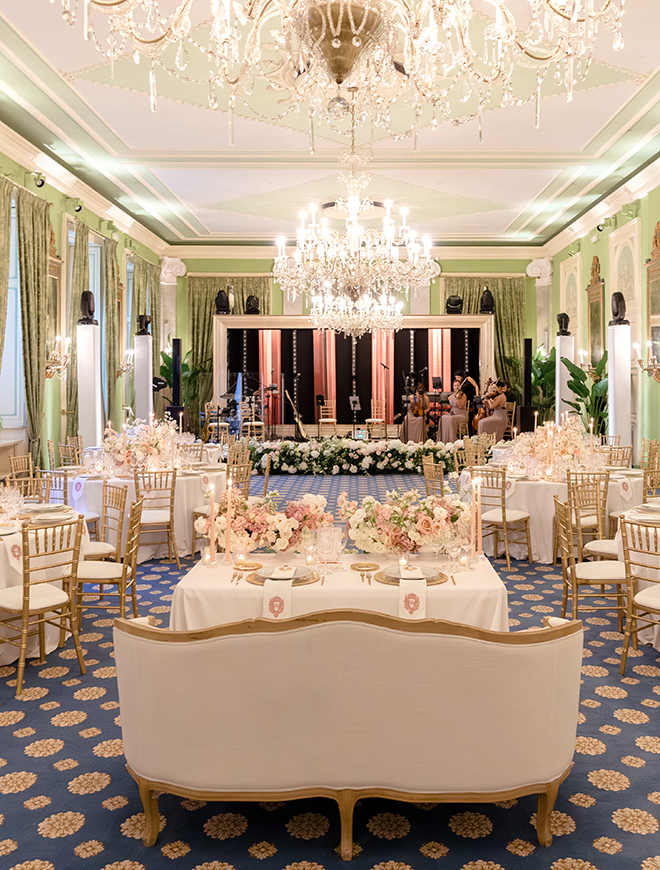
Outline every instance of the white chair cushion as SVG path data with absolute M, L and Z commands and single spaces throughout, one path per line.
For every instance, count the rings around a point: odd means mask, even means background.
M 141 522 L 142 525 L 155 524 L 162 524 L 170 522 L 170 511 L 161 509 L 147 509 L 142 511 Z
M 30 611 L 60 607 L 68 601 L 68 594 L 62 589 L 52 584 L 46 583 L 30 587 L 29 606 Z M 13 611 L 21 611 L 23 606 L 23 584 L 0 589 L 0 608 Z
M 576 576 L 579 582 L 584 582 L 597 583 L 601 581 L 604 583 L 613 582 L 624 582 L 626 578 L 625 566 L 623 562 L 611 561 L 591 562 L 584 562 L 576 564 Z
M 116 581 L 122 577 L 123 569 L 121 564 L 112 562 L 94 561 L 84 561 L 79 563 L 77 575 L 79 581 L 92 582 L 96 582 L 105 580 L 110 581 Z
M 597 526 L 598 522 L 598 518 L 597 515 L 588 515 L 580 517 L 580 526 L 584 528 L 588 526 Z
M 202 505 L 197 507 L 193 509 L 193 514 L 205 515 L 209 515 L 209 504 L 205 504 L 207 505 Z
M 503 523 L 502 511 L 498 508 L 495 508 L 482 513 L 482 521 L 489 523 Z M 506 517 L 507 523 L 517 522 L 529 518 L 530 514 L 522 510 L 508 509 L 506 512 Z
M 635 604 L 641 607 L 651 609 L 660 610 L 660 586 L 655 587 L 648 587 L 641 590 L 635 594 L 634 599 Z
M 385 422 L 383 418 L 367 418 L 365 421 L 366 424 L 381 423 Z
M 596 539 L 584 545 L 583 550 L 586 554 L 594 556 L 602 556 L 617 559 L 618 557 L 618 547 L 617 542 L 613 539 Z
M 612 510 L 609 514 L 610 518 L 614 519 L 618 518 L 623 515 L 625 511 L 621 509 L 613 511 Z
M 100 518 L 100 514 L 93 512 L 84 512 L 84 518 L 85 522 L 97 522 Z
M 84 559 L 104 557 L 114 555 L 116 552 L 116 548 L 111 544 L 107 542 L 93 541 L 85 545 Z

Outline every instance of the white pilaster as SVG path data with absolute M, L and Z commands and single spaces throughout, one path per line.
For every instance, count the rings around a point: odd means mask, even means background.
M 180 258 L 164 257 L 161 262 L 161 350 L 165 350 L 168 345 L 168 335 L 176 338 L 176 286 L 177 278 L 182 277 L 186 274 L 186 266 Z
M 134 374 L 135 400 L 135 418 L 148 422 L 153 411 L 153 375 L 152 344 L 153 340 L 151 335 L 135 335 L 134 340 L 135 355 Z
M 101 382 L 101 355 L 100 326 L 91 324 L 78 324 L 76 328 L 78 393 L 78 431 L 85 447 L 99 446 L 102 442 L 103 430 L 103 406 Z
M 629 446 L 632 442 L 632 397 L 631 365 L 632 347 L 632 334 L 630 325 L 608 326 L 608 435 L 613 436 L 620 436 L 620 446 Z
M 549 350 L 551 340 L 552 288 L 552 274 L 553 266 L 551 257 L 531 260 L 525 271 L 529 277 L 535 278 L 536 290 L 537 334 L 536 339 L 537 347 L 544 345 Z
M 557 426 L 561 421 L 561 414 L 565 412 L 572 412 L 573 410 L 564 400 L 573 401 L 574 395 L 567 385 L 570 378 L 569 372 L 565 365 L 560 361 L 562 357 L 574 363 L 575 345 L 575 339 L 573 335 L 562 336 L 558 335 L 556 338 L 556 363 L 555 406 L 556 410 L 555 414 Z

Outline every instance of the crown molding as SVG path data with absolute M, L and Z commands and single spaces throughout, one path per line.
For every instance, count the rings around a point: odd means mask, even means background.
M 214 259 L 227 260 L 244 259 L 272 261 L 277 253 L 274 241 L 272 245 L 169 245 L 166 256 L 181 258 L 185 260 L 196 259 Z M 479 260 L 519 260 L 528 261 L 540 256 L 542 249 L 538 246 L 471 246 L 432 246 L 431 251 L 433 256 L 441 261 L 474 259 Z M 291 245 L 286 249 L 292 254 L 294 249 Z
M 110 220 L 117 224 L 118 228 L 133 239 L 163 257 L 167 252 L 168 244 L 162 239 L 127 214 L 125 222 L 116 216 L 118 212 L 124 213 L 114 204 L 62 167 L 60 173 L 50 173 L 38 162 L 40 155 L 44 155 L 56 165 L 57 161 L 33 145 L 5 124 L 0 121 L 0 151 L 20 165 L 29 173 L 40 172 L 45 176 L 47 184 L 66 196 L 80 199 L 86 207 L 101 219 Z

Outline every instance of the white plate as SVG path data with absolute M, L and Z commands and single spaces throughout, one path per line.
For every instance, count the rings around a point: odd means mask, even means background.
M 639 511 L 646 513 L 655 514 L 660 514 L 660 505 L 656 504 L 652 504 L 646 503 L 647 504 L 638 505 L 634 510 Z
M 626 513 L 625 518 L 632 522 L 648 523 L 649 524 L 656 525 L 660 524 L 660 513 L 647 513 L 637 510 L 632 510 L 627 515 Z
M 74 511 L 69 514 L 55 513 L 44 513 L 34 517 L 33 523 L 37 524 L 45 524 L 67 522 L 73 520 L 76 515 Z
M 4 536 L 8 535 L 13 534 L 19 531 L 21 529 L 14 526 L 8 525 L 0 525 L 0 536 Z

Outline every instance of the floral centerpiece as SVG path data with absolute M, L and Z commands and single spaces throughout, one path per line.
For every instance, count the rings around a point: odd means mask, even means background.
M 425 544 L 442 551 L 471 547 L 472 509 L 456 496 L 446 495 L 421 497 L 417 489 L 406 492 L 388 491 L 385 502 L 381 502 L 370 496 L 365 497 L 359 505 L 357 501 L 349 501 L 345 493 L 341 494 L 338 501 L 341 515 L 347 522 L 349 536 L 361 550 L 371 553 L 402 552 L 416 552 Z
M 424 456 L 432 456 L 437 464 L 442 465 L 446 473 L 454 467 L 453 444 L 436 443 L 430 440 L 423 444 L 411 443 L 405 444 L 399 440 L 381 441 L 361 441 L 345 438 L 330 438 L 300 443 L 292 441 L 266 442 L 252 441 L 250 445 L 252 462 L 255 469 L 263 471 L 269 454 L 271 458 L 271 472 L 278 473 L 327 475 L 348 474 L 414 473 L 421 474 Z
M 574 415 L 564 417 L 563 425 L 558 426 L 553 422 L 546 423 L 534 431 L 520 434 L 512 444 L 507 459 L 508 470 L 522 469 L 531 476 L 552 477 L 565 477 L 567 470 L 574 468 L 594 469 L 603 465 L 606 459 L 594 446 L 590 434 L 585 431 L 579 418 Z
M 313 533 L 317 528 L 334 522 L 332 514 L 325 512 L 326 500 L 323 496 L 307 494 L 299 500 L 288 503 L 284 511 L 279 510 L 274 497 L 278 494 L 272 491 L 265 497 L 250 497 L 246 500 L 233 491 L 231 503 L 231 532 L 232 548 L 249 551 L 264 547 L 280 552 L 289 550 L 300 551 L 311 542 Z M 226 490 L 215 503 L 215 529 L 219 540 L 225 540 L 228 497 Z M 199 533 L 208 537 L 210 528 L 210 515 L 195 520 L 195 529 Z
M 138 420 L 132 425 L 125 424 L 122 432 L 115 431 L 109 423 L 105 430 L 102 446 L 103 454 L 117 465 L 133 469 L 138 468 L 158 467 L 165 461 L 171 466 L 173 456 L 176 427 L 175 421 L 166 417 L 163 421 L 148 423 Z

